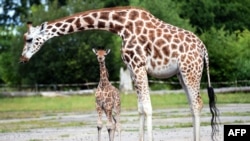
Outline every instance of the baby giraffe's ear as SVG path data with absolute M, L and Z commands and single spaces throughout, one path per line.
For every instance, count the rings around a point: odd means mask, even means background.
M 97 53 L 97 49 L 96 48 L 92 48 L 92 51 L 96 54 Z
M 106 49 L 106 55 L 110 53 L 111 50 L 110 49 Z

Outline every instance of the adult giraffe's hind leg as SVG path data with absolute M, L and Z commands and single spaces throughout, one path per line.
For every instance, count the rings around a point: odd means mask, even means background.
M 199 76 L 202 76 L 198 74 L 192 75 L 191 79 L 186 78 L 185 75 L 179 74 L 177 75 L 182 86 L 186 93 L 189 103 L 191 111 L 193 123 L 193 135 L 194 141 L 199 141 L 200 139 L 200 116 L 201 110 L 203 106 L 203 103 L 200 94 L 200 80 Z M 193 81 L 190 81 L 191 80 Z

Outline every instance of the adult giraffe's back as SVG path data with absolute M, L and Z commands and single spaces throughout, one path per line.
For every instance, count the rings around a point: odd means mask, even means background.
M 28 32 L 24 34 L 25 44 L 20 61 L 22 62 L 26 62 L 38 51 L 45 41 L 53 37 L 88 30 L 105 30 L 119 35 L 122 39 L 122 58 L 124 62 L 131 71 L 132 77 L 138 97 L 138 109 L 140 116 L 140 124 L 139 135 L 140 141 L 144 140 L 144 131 L 145 117 L 147 117 L 148 140 L 152 141 L 152 108 L 149 94 L 148 79 L 147 74 L 160 78 L 168 78 L 174 75 L 177 75 L 187 95 L 193 117 L 194 135 L 194 140 L 200 140 L 200 135 L 199 131 L 200 123 L 200 113 L 202 106 L 202 100 L 199 92 L 200 90 L 200 84 L 204 62 L 204 58 L 207 65 L 208 86 L 208 90 L 210 102 L 210 108 L 212 115 L 211 126 L 212 124 L 212 135 L 214 135 L 216 128 L 216 123 L 217 109 L 215 105 L 215 96 L 210 83 L 208 64 L 208 54 L 205 46 L 200 39 L 191 32 L 166 23 L 158 19 L 147 11 L 139 8 L 129 7 L 116 7 L 112 8 L 109 8 L 87 11 L 52 21 L 46 22 L 34 28 L 30 22 L 28 25 Z

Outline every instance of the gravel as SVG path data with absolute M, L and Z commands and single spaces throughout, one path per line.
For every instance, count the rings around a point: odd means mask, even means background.
M 49 116 L 37 118 L 27 119 L 22 119 L 0 120 L 0 123 L 17 122 L 31 120 L 53 120 L 61 122 L 68 122 L 77 121 L 86 123 L 86 125 L 69 127 L 49 128 L 31 129 L 22 132 L 0 133 L 0 141 L 97 141 L 97 132 L 96 123 L 97 115 L 95 111 L 84 113 L 63 113 L 56 116 Z M 190 112 L 188 108 L 171 108 L 167 109 L 153 109 L 153 135 L 154 141 L 193 141 L 193 128 L 188 126 L 182 126 L 191 124 L 192 120 Z M 220 121 L 221 123 L 219 127 L 220 130 L 217 136 L 218 141 L 223 141 L 223 124 L 250 124 L 250 116 L 244 116 L 244 113 L 250 113 L 250 104 L 227 104 L 225 105 L 218 105 L 220 112 Z M 121 135 L 122 141 L 138 141 L 138 131 L 139 127 L 138 114 L 135 109 L 134 111 L 122 111 L 121 120 L 122 127 L 122 131 Z M 200 131 L 201 141 L 210 141 L 211 126 L 207 125 L 208 126 L 201 126 Z M 201 122 L 206 123 L 210 122 L 211 117 L 210 116 L 208 107 L 203 107 L 202 113 Z M 102 131 L 102 141 L 108 141 L 108 134 L 105 125 Z M 116 132 L 115 140 L 118 141 L 118 135 Z M 107 119 L 104 116 L 104 126 Z M 146 139 L 148 134 L 145 134 Z

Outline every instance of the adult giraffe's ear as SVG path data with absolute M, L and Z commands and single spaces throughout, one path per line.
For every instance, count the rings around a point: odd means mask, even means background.
M 40 29 L 40 33 L 43 34 L 47 26 L 47 22 L 45 22 L 41 24 Z
M 110 53 L 111 50 L 110 49 L 106 49 L 106 55 Z

